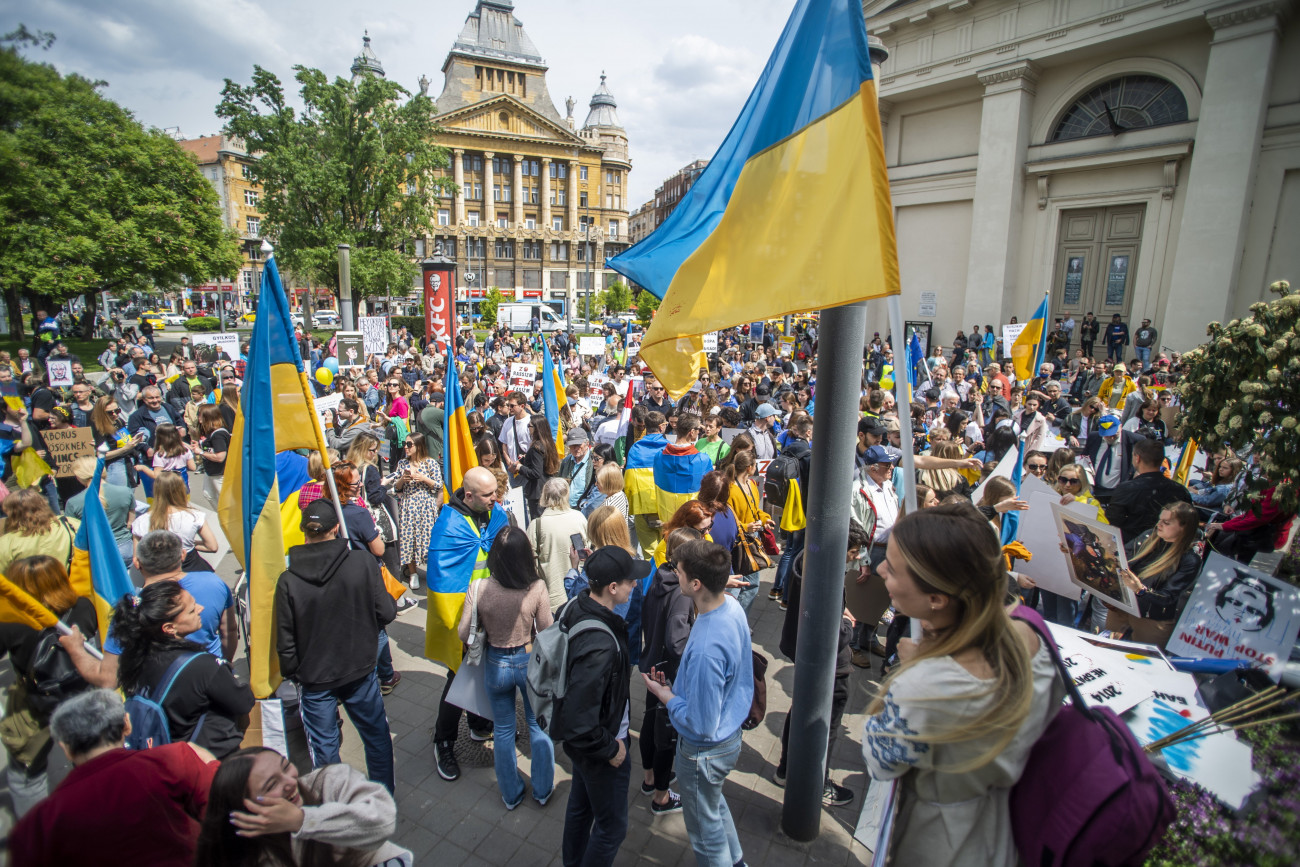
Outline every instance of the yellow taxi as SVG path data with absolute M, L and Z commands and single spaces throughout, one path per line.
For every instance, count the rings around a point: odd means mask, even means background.
M 147 321 L 151 326 L 157 330 L 162 330 L 166 327 L 166 323 L 161 314 L 156 311 L 145 311 L 140 314 L 139 320 L 142 324 Z

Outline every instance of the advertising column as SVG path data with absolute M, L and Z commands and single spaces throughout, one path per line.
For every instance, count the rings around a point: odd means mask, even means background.
M 455 307 L 454 262 L 424 262 L 423 267 L 423 292 L 426 327 L 426 334 L 430 340 L 437 340 L 437 348 L 440 353 L 445 352 L 448 343 L 454 333 L 455 323 Z

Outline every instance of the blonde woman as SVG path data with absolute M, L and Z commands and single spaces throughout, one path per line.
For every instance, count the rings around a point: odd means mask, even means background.
M 971 489 L 970 484 L 960 471 L 953 469 L 938 469 L 936 470 L 925 470 L 920 473 L 920 481 L 931 488 L 941 500 L 950 493 L 955 493 L 968 496 Z M 930 451 L 931 457 L 962 460 L 965 456 L 961 445 L 952 441 L 935 443 Z
M 182 477 L 175 472 L 163 471 L 158 474 L 154 484 L 154 497 L 149 511 L 137 517 L 132 524 L 132 534 L 137 542 L 153 530 L 168 530 L 180 538 L 184 555 L 182 570 L 188 572 L 213 571 L 211 566 L 199 553 L 212 553 L 218 549 L 213 529 L 206 522 L 203 511 L 191 507 L 188 490 Z
M 900 639 L 898 651 L 900 662 L 869 707 L 862 752 L 872 779 L 882 782 L 901 778 L 899 816 L 906 817 L 895 833 L 893 855 L 897 863 L 945 867 L 962 863 L 1010 867 L 1018 861 L 1010 827 L 1009 792 L 1025 768 L 1032 747 L 1057 712 L 1065 693 L 1048 650 L 1029 626 L 1010 618 L 1004 604 L 1007 583 L 999 542 L 979 513 L 967 504 L 955 503 L 922 510 L 901 518 L 890 533 L 886 556 L 879 569 L 896 611 L 923 623 L 921 642 Z M 872 785 L 867 797 L 879 799 L 888 786 Z
M 1199 513 L 1194 505 L 1176 502 L 1164 507 L 1154 528 L 1136 540 L 1136 551 L 1129 561 L 1129 568 L 1121 573 L 1121 578 L 1136 594 L 1140 617 L 1111 607 L 1104 627 L 1115 635 L 1164 648 L 1179 616 L 1181 596 L 1195 581 L 1201 570 L 1201 560 L 1194 548 L 1199 527 Z
M 611 462 L 603 464 L 596 472 L 595 480 L 597 489 L 604 497 L 601 504 L 611 506 L 618 510 L 624 517 L 628 524 L 630 533 L 632 526 L 629 505 L 624 489 L 624 477 L 618 466 Z
M 0 505 L 5 516 L 4 531 L 0 536 L 0 574 L 6 574 L 10 564 L 19 559 L 41 555 L 49 556 L 66 566 L 71 563 L 73 544 L 80 521 L 53 513 L 44 494 L 34 488 L 15 490 L 7 496 Z
M 567 599 L 564 587 L 564 577 L 570 566 L 571 536 L 580 536 L 585 547 L 588 540 L 587 523 L 581 513 L 570 508 L 568 482 L 558 477 L 547 480 L 542 487 L 540 502 L 541 513 L 528 524 L 527 535 L 533 549 L 537 565 L 547 583 L 551 611 L 557 610 Z

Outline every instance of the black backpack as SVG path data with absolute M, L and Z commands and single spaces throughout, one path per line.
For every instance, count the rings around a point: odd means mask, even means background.
M 59 634 L 56 627 L 47 627 L 41 631 L 29 662 L 25 685 L 30 709 L 39 716 L 48 716 L 60 704 L 67 699 L 91 687 L 79 674 L 66 650 L 58 643 Z
M 793 481 L 798 482 L 799 472 L 799 458 L 784 454 L 779 454 L 770 461 L 766 471 L 763 492 L 763 496 L 770 504 L 780 507 L 784 505 L 788 495 L 789 483 Z

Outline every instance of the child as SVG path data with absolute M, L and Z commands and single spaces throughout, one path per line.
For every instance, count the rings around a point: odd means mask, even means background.
M 150 466 L 139 465 L 138 469 L 152 480 L 156 480 L 160 472 L 168 471 L 175 472 L 184 479 L 187 491 L 189 490 L 188 473 L 197 471 L 193 456 L 182 441 L 177 426 L 167 423 L 157 424 Z
M 230 444 L 230 433 L 226 430 L 220 408 L 215 405 L 204 405 L 199 409 L 197 417 L 201 438 L 197 445 L 191 444 L 190 449 L 195 456 L 203 460 L 205 474 L 208 481 L 206 488 L 208 497 L 215 510 L 220 497 L 227 451 Z

